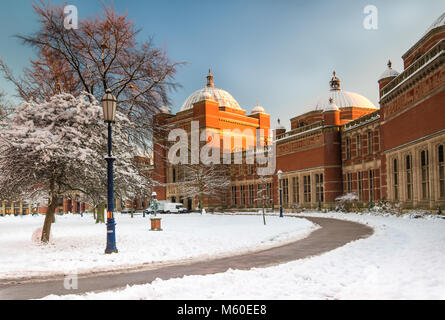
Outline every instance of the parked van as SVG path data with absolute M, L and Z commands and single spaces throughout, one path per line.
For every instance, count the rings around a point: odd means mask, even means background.
M 182 203 L 175 203 L 164 201 L 159 201 L 158 211 L 156 212 L 161 213 L 183 213 L 187 212 L 187 208 L 184 208 Z M 150 208 L 146 209 L 146 213 L 151 213 L 153 209 Z

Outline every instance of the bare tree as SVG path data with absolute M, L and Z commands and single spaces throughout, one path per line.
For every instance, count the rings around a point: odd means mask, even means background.
M 152 115 L 162 106 L 169 104 L 168 91 L 174 89 L 178 86 L 173 80 L 179 63 L 172 62 L 166 55 L 165 50 L 155 47 L 152 38 L 140 44 L 135 40 L 140 30 L 135 29 L 134 23 L 127 16 L 116 13 L 113 7 L 104 5 L 103 12 L 95 17 L 85 20 L 79 20 L 79 29 L 65 29 L 63 6 L 54 6 L 41 0 L 40 5 L 32 5 L 39 20 L 40 28 L 35 34 L 17 36 L 25 44 L 35 48 L 39 52 L 37 60 L 31 62 L 31 69 L 25 69 L 24 76 L 20 79 L 16 79 L 4 63 L 0 61 L 0 68 L 8 80 L 15 84 L 19 96 L 27 101 L 32 97 L 47 98 L 58 92 L 63 91 L 75 94 L 84 91 L 94 96 L 98 101 L 108 87 L 119 100 L 118 109 L 132 121 L 130 138 L 146 150 L 150 149 Z
M 221 200 L 223 194 L 225 194 L 230 184 L 230 179 L 229 179 L 226 165 L 216 164 L 212 164 L 206 165 L 201 163 L 195 165 L 189 164 L 181 166 L 184 171 L 184 181 L 179 184 L 178 191 L 183 194 L 193 197 L 199 197 L 199 207 L 202 213 L 204 198 Z
M 271 196 L 270 191 L 267 186 L 270 181 L 271 181 L 271 177 L 269 176 L 265 176 L 262 175 L 258 176 L 258 185 L 256 197 L 256 200 L 261 202 L 262 208 L 263 218 L 263 222 L 266 226 L 265 209 L 266 207 L 272 200 Z

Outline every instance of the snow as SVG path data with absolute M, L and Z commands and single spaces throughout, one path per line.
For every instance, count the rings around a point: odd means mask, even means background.
M 375 229 L 375 233 L 369 238 L 356 241 L 319 256 L 295 261 L 272 267 L 252 269 L 247 271 L 241 270 L 230 270 L 224 273 L 204 276 L 190 276 L 162 281 L 158 279 L 151 284 L 128 287 L 122 290 L 82 295 L 58 296 L 50 296 L 46 299 L 269 299 L 445 299 L 445 220 L 429 216 L 425 219 L 410 219 L 415 215 L 408 215 L 400 217 L 366 214 L 320 213 L 305 213 L 300 216 L 316 216 L 337 218 L 359 222 L 370 225 Z M 291 222 L 293 218 L 285 218 Z
M 340 202 L 351 201 L 355 201 L 359 200 L 358 196 L 354 193 L 350 193 L 343 195 L 336 198 L 335 200 Z
M 100 104 L 90 95 L 83 93 L 76 97 L 67 93 L 61 93 L 42 102 L 28 101 L 14 107 L 14 114 L 7 128 L 0 131 L 0 199 L 24 199 L 36 202 L 48 197 L 57 190 L 57 197 L 74 190 L 81 192 L 91 206 L 106 201 L 104 189 L 106 173 L 106 166 L 103 158 L 106 153 L 107 127 L 103 120 Z M 135 164 L 133 153 L 136 144 L 130 142 L 127 130 L 134 124 L 124 114 L 116 112 L 116 121 L 113 126 L 113 153 L 116 158 L 115 169 L 114 190 L 123 198 L 133 198 L 151 184 Z
M 0 279 L 51 275 L 75 272 L 82 273 L 133 267 L 156 263 L 169 262 L 188 259 L 205 259 L 212 257 L 230 255 L 271 247 L 304 238 L 317 227 L 305 219 L 293 219 L 285 224 L 277 217 L 268 218 L 265 227 L 261 216 L 228 216 L 204 214 L 174 215 L 162 215 L 162 232 L 149 232 L 150 222 L 148 216 L 144 219 L 141 215 L 135 215 L 133 219 L 128 215 L 116 215 L 116 229 L 118 254 L 105 255 L 106 237 L 106 228 L 104 224 L 95 224 L 92 216 L 85 214 L 83 218 L 77 215 L 56 216 L 56 223 L 52 225 L 52 239 L 49 245 L 45 246 L 33 242 L 34 235 L 43 224 L 44 216 L 0 217 Z

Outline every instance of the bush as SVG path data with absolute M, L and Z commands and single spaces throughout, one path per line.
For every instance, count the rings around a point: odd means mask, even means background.
M 354 193 L 350 193 L 346 194 L 336 198 L 335 200 L 337 204 L 336 209 L 336 211 L 349 212 L 351 212 L 354 208 L 356 211 L 357 207 L 357 203 L 359 199 L 357 195 Z

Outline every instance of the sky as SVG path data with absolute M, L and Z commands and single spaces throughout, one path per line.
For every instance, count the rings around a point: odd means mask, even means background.
M 365 96 L 378 106 L 378 78 L 385 70 L 388 59 L 392 60 L 394 70 L 403 71 L 401 55 L 423 36 L 425 31 L 445 10 L 445 1 L 441 0 L 274 0 L 155 0 L 113 0 L 116 11 L 127 14 L 142 31 L 138 36 L 140 43 L 152 36 L 157 46 L 165 48 L 169 57 L 174 61 L 188 63 L 179 68 L 176 80 L 182 87 L 170 93 L 172 112 L 177 112 L 190 94 L 204 86 L 207 72 L 210 67 L 215 78 L 215 86 L 229 92 L 248 113 L 259 102 L 272 117 L 272 127 L 279 117 L 286 127 L 290 127 L 289 119 L 311 108 L 320 96 L 329 90 L 329 82 L 334 69 L 342 82 L 342 89 L 358 93 Z M 1 0 L 0 5 L 0 56 L 16 75 L 20 75 L 22 70 L 35 55 L 33 50 L 23 45 L 13 35 L 18 34 L 30 34 L 39 27 L 31 6 L 33 0 Z M 102 8 L 102 0 L 51 0 L 55 4 L 71 4 L 77 7 L 80 20 L 99 14 Z M 374 5 L 378 10 L 378 30 L 364 29 L 363 22 L 367 15 L 363 12 L 366 5 Z M 0 90 L 13 97 L 13 87 L 2 78 L 0 82 Z

